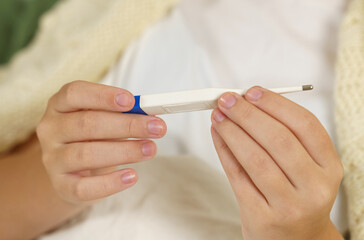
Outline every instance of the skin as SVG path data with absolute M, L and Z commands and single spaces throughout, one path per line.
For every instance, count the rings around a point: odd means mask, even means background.
M 37 134 L 29 142 L 0 158 L 0 203 L 1 207 L 0 222 L 0 239 L 32 239 L 60 225 L 100 199 L 131 187 L 137 182 L 137 173 L 132 168 L 117 170 L 115 166 L 121 166 L 128 163 L 142 162 L 153 158 L 157 150 L 154 142 L 148 139 L 155 139 L 164 136 L 166 132 L 166 124 L 160 119 L 156 117 L 127 114 L 120 113 L 129 110 L 134 106 L 134 99 L 131 93 L 123 89 L 81 81 L 77 81 L 66 85 L 50 99 L 45 115 L 37 127 Z M 134 137 L 140 140 L 127 140 Z
M 1 208 L 0 221 L 0 239 L 17 240 L 22 240 L 33 239 L 46 232 L 62 224 L 68 219 L 78 214 L 84 208 L 66 202 L 58 196 L 53 187 L 41 160 L 42 153 L 38 139 L 34 135 L 28 142 L 18 147 L 10 153 L 0 158 L 0 204 Z
M 58 226 L 98 200 L 133 186 L 137 180 L 137 173 L 132 169 L 117 170 L 116 166 L 134 162 L 141 162 L 152 158 L 156 152 L 156 146 L 150 139 L 164 137 L 167 126 L 160 118 L 119 113 L 131 109 L 135 102 L 130 92 L 123 89 L 80 81 L 77 81 L 66 85 L 50 99 L 47 110 L 37 129 L 37 136 L 0 160 L 0 192 L 5 193 L 0 199 L 2 210 L 0 217 L 0 239 L 31 239 Z M 230 102 L 225 99 L 226 93 L 219 101 L 219 108 L 213 112 L 211 133 L 219 156 L 240 205 L 243 235 L 245 240 L 276 239 L 311 239 L 343 239 L 330 221 L 329 216 L 343 173 L 343 168 L 328 135 L 317 119 L 308 111 L 280 96 L 260 88 L 253 88 L 262 91 L 260 99 L 255 99 L 251 89 L 244 98 L 233 94 L 236 104 L 228 108 L 222 106 Z M 143 150 L 145 143 L 152 147 Z M 148 127 L 150 123 L 155 123 L 153 127 Z M 136 138 L 140 140 L 132 140 L 128 138 Z
M 242 225 L 242 233 L 245 240 L 290 240 L 343 239 L 330 220 L 329 214 L 335 200 L 343 174 L 343 167 L 327 132 L 314 115 L 307 110 L 280 95 L 259 87 L 254 87 L 248 91 L 244 97 L 233 93 L 226 93 L 219 99 L 218 108 L 213 111 L 211 132 L 215 147 L 239 203 Z
M 125 169 L 117 170 L 116 167 L 125 164 L 140 162 L 152 159 L 156 153 L 156 144 L 148 138 L 162 138 L 166 132 L 166 125 L 162 119 L 156 117 L 121 113 L 130 110 L 134 104 L 134 96 L 129 92 L 119 88 L 81 81 L 77 81 L 66 85 L 50 99 L 47 110 L 37 129 L 37 133 L 42 147 L 43 155 L 43 162 L 56 191 L 65 201 L 78 205 L 88 205 L 98 200 L 124 190 L 135 184 L 137 180 L 137 173 L 132 169 Z M 128 138 L 136 138 L 139 140 L 132 140 Z

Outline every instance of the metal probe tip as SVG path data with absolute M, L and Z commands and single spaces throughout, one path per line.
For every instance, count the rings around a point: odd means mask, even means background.
M 303 85 L 302 88 L 303 91 L 313 90 L 313 85 Z

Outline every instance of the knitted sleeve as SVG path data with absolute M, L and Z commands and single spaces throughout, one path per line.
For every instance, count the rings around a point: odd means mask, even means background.
M 339 145 L 339 150 L 345 170 L 344 185 L 346 194 L 348 201 L 349 225 L 352 239 L 356 240 L 360 240 L 364 239 L 364 0 L 353 0 L 349 6 L 348 12 L 342 24 L 339 42 L 339 47 L 337 63 L 337 75 L 335 91 L 335 109 L 338 141 Z
M 44 111 L 48 99 L 53 94 L 64 84 L 76 80 L 98 81 L 108 69 L 118 58 L 127 44 L 152 22 L 162 17 L 179 0 L 63 0 L 57 6 L 44 16 L 40 23 L 39 31 L 31 45 L 13 58 L 9 65 L 0 70 L 0 153 L 6 151 L 16 144 L 26 139 L 34 130 Z

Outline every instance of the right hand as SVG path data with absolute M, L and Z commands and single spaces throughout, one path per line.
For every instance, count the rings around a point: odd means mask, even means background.
M 120 113 L 132 109 L 134 102 L 134 96 L 129 92 L 119 88 L 82 81 L 76 81 L 65 85 L 54 95 L 50 98 L 46 112 L 37 129 L 37 133 L 42 149 L 42 159 L 55 190 L 67 202 L 78 204 L 89 203 L 121 191 L 130 187 L 136 183 L 137 177 L 135 170 L 131 169 L 116 170 L 117 166 L 125 164 L 139 162 L 153 158 L 156 153 L 156 144 L 147 138 L 162 138 L 166 132 L 166 124 L 162 119 L 152 116 Z M 140 140 L 132 140 L 127 138 L 137 138 Z

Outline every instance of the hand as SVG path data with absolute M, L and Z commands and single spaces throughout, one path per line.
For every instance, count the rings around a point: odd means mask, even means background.
M 343 176 L 343 168 L 335 149 L 326 131 L 314 115 L 300 106 L 277 94 L 258 87 L 254 87 L 248 91 L 245 97 L 232 93 L 225 93 L 219 100 L 219 107 L 213 111 L 211 132 L 217 152 L 237 198 L 241 210 L 242 232 L 244 239 L 249 240 L 257 239 L 286 240 L 343 239 L 330 221 L 329 215 L 337 194 L 339 186 Z
M 136 183 L 137 177 L 135 170 L 131 169 L 116 170 L 116 166 L 131 163 L 140 162 L 153 158 L 156 152 L 156 144 L 146 138 L 159 138 L 165 135 L 166 129 L 164 121 L 157 117 L 132 114 L 124 114 L 120 112 L 131 110 L 134 104 L 134 99 L 132 94 L 125 90 L 113 87 L 81 81 L 77 81 L 65 85 L 50 100 L 45 114 L 37 128 L 37 132 L 43 152 L 43 162 L 54 187 L 58 194 L 66 201 L 77 204 L 88 203 L 121 191 L 130 187 Z M 144 140 L 132 140 L 128 138 L 141 138 Z

